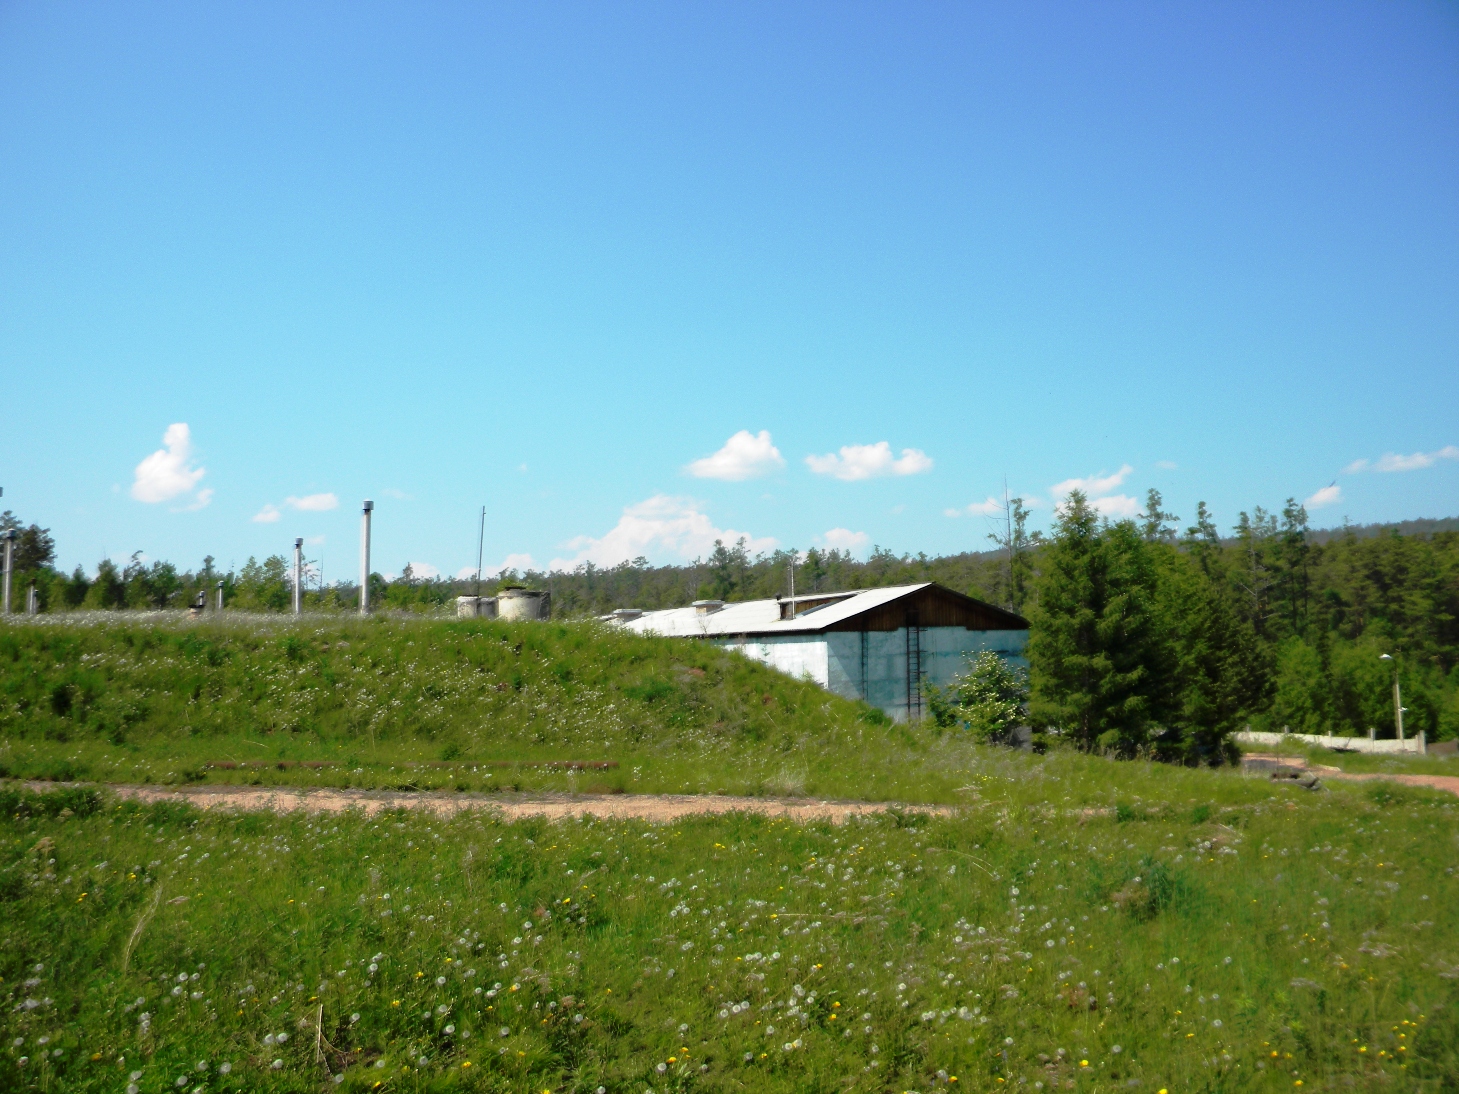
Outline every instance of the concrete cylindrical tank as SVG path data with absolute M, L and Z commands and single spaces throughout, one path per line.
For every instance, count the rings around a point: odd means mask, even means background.
M 548 596 L 543 590 L 507 589 L 499 592 L 497 597 L 499 617 L 504 620 L 541 620 L 548 617 Z
M 494 619 L 498 617 L 498 599 L 495 597 L 481 597 L 478 602 L 477 613 L 480 617 Z
M 480 598 L 473 596 L 457 596 L 457 618 L 474 618 L 478 613 L 478 603 Z

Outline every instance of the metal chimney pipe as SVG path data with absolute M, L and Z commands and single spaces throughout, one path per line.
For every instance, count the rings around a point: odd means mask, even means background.
M 294 549 L 294 576 L 293 599 L 293 614 L 300 615 L 302 608 L 302 538 L 296 538 Z
M 7 615 L 11 613 L 11 593 L 13 562 L 13 549 L 16 533 L 12 528 L 3 533 L 4 545 L 3 572 L 3 606 L 0 610 Z
M 369 587 L 371 539 L 371 525 L 373 501 L 366 499 L 363 503 L 361 533 L 361 572 L 359 602 L 359 612 L 363 615 L 369 613 Z
M 216 608 L 221 614 L 224 604 L 224 593 L 225 583 L 223 579 L 216 582 Z

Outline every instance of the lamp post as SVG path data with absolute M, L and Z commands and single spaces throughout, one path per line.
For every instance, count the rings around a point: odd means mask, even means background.
M 3 609 L 3 614 L 10 615 L 11 607 L 11 593 L 14 543 L 17 537 L 15 529 L 7 529 L 3 534 L 4 545 L 3 566 Z
M 296 538 L 294 548 L 294 575 L 292 605 L 293 614 L 297 616 L 301 614 L 302 606 L 302 538 Z
M 366 615 L 369 611 L 369 588 L 368 584 L 370 573 L 371 528 L 373 501 L 368 499 L 363 501 L 361 532 L 361 571 L 359 601 L 359 614 Z
M 1393 694 L 1395 725 L 1397 736 L 1401 742 L 1405 739 L 1403 720 L 1404 709 L 1401 700 L 1401 687 L 1399 677 L 1397 660 L 1391 655 L 1385 653 L 1378 658 L 1383 661 L 1391 662 L 1394 671 L 1393 682 Z

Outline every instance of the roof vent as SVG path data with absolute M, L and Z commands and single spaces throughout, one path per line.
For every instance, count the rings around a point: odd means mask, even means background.
M 698 616 L 706 616 L 711 615 L 723 609 L 726 602 L 719 600 L 699 600 L 692 603 Z

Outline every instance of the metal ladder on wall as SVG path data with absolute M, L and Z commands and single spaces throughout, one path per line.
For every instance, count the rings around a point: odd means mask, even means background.
M 908 723 L 922 720 L 923 706 L 921 690 L 922 672 L 921 631 L 919 624 L 919 614 L 915 608 L 908 608 L 906 615 L 906 704 Z

